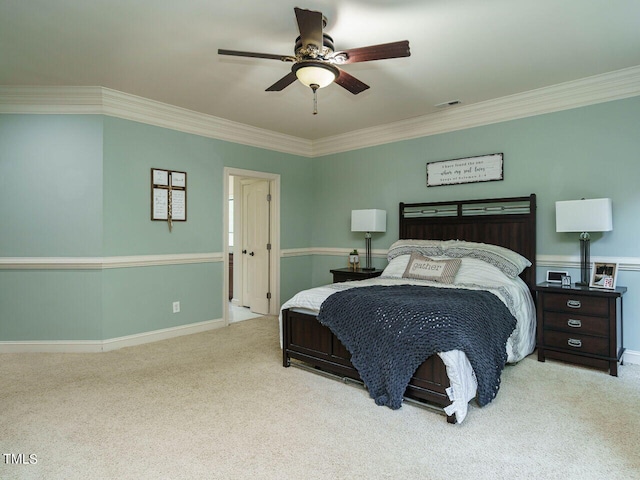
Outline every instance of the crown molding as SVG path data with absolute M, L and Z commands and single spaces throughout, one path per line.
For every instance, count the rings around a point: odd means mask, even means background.
M 255 127 L 159 102 L 101 87 L 103 95 L 104 114 L 108 115 L 207 137 L 265 149 L 310 157 L 312 152 L 312 143 L 308 140 Z
M 316 157 L 459 130 L 632 97 L 640 95 L 640 65 L 620 70 L 474 104 L 458 106 L 427 115 L 312 141 L 246 125 L 103 87 L 68 87 L 0 86 L 0 113 L 25 114 L 102 114 L 225 141 L 307 157 Z
M 94 86 L 68 87 L 53 86 L 49 87 L 31 86 L 0 86 L 0 113 L 19 114 L 101 114 L 206 137 L 274 151 L 309 157 L 313 154 L 311 141 L 227 120 L 107 88 Z
M 640 66 L 621 70 L 555 85 L 474 104 L 458 106 L 431 114 L 375 127 L 359 130 L 321 139 L 314 142 L 313 157 L 321 156 L 438 134 L 506 121 L 581 107 L 640 95 Z

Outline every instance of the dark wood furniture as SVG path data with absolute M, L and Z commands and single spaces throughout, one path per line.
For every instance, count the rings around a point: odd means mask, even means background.
M 331 269 L 330 271 L 333 275 L 333 283 L 346 282 L 344 281 L 360 280 L 377 277 L 381 275 L 383 271 L 382 269 L 367 270 L 357 269 L 355 270 L 348 268 Z
M 614 290 L 606 290 L 573 285 L 569 287 L 548 283 L 543 283 L 536 286 L 537 296 L 537 338 L 538 360 L 543 362 L 548 358 L 565 361 L 606 370 L 613 376 L 617 376 L 618 366 L 624 352 L 623 339 L 623 318 L 622 297 L 626 291 L 627 287 L 618 287 Z
M 532 267 L 525 269 L 521 276 L 532 290 L 535 285 L 536 196 L 480 200 L 409 204 L 399 203 L 399 239 L 463 240 L 495 244 L 518 252 L 533 263 Z M 283 366 L 289 367 L 293 358 L 314 369 L 351 379 L 360 380 L 357 370 L 350 364 L 350 354 L 330 330 L 319 323 L 314 315 L 285 308 L 282 313 L 283 327 Z M 446 407 L 451 403 L 445 391 L 450 385 L 443 362 L 438 355 L 432 355 L 416 371 L 405 393 L 406 397 L 439 408 Z M 455 415 L 446 417 L 449 423 L 455 423 Z

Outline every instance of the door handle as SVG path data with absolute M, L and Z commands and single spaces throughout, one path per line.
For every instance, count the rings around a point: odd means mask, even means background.
M 245 250 L 244 248 L 242 251 L 242 254 L 246 254 L 247 252 L 246 248 Z
M 254 256 L 255 255 L 254 252 L 250 252 L 249 254 L 250 256 Z

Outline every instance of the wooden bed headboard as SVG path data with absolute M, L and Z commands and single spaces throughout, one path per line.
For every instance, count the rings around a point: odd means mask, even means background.
M 531 262 L 532 266 L 524 270 L 520 276 L 532 290 L 536 283 L 536 195 L 532 194 L 526 197 L 520 197 L 428 203 L 399 203 L 399 239 L 463 240 L 498 245 L 519 253 Z

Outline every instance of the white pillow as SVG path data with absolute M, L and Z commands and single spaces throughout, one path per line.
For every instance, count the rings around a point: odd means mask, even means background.
M 444 253 L 447 257 L 456 258 L 470 257 L 484 261 L 498 268 L 511 278 L 515 278 L 526 268 L 531 266 L 531 262 L 526 258 L 511 250 L 500 246 L 481 243 L 453 240 L 449 240 L 443 245 Z
M 411 256 L 409 253 L 404 255 L 400 255 L 390 260 L 388 264 L 383 271 L 380 277 L 395 278 L 402 278 L 407 266 Z
M 506 275 L 498 268 L 490 264 L 478 259 L 469 257 L 460 258 L 461 264 L 456 276 L 456 283 L 463 284 L 470 284 L 492 286 L 513 285 L 514 279 Z

